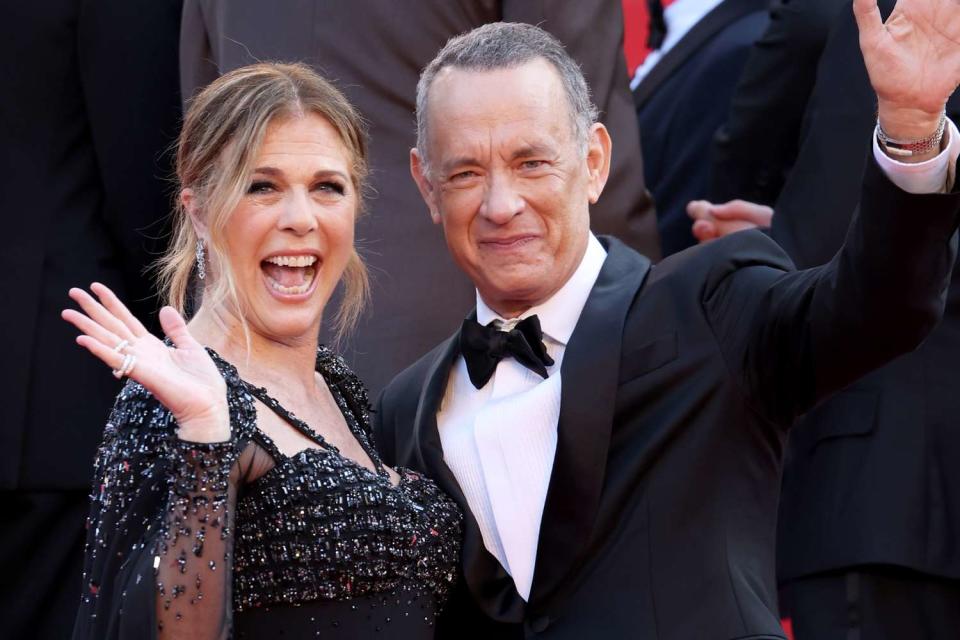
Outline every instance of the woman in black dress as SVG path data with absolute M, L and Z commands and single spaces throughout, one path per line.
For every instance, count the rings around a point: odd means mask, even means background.
M 181 188 L 175 236 L 161 267 L 161 280 L 173 305 L 159 312 L 167 343 L 153 337 L 105 286 L 92 284 L 94 296 L 75 288 L 69 294 L 82 308 L 62 314 L 82 332 L 76 341 L 128 380 L 114 405 L 97 458 L 85 562 L 83 596 L 74 633 L 75 639 L 137 638 L 431 638 L 434 619 L 456 574 L 462 513 L 430 480 L 407 470 L 385 468 L 372 445 L 365 388 L 336 354 L 317 343 L 325 306 L 338 284 L 343 284 L 343 302 L 332 319 L 339 331 L 348 330 L 366 295 L 366 272 L 353 247 L 353 227 L 361 202 L 366 155 L 361 119 L 341 93 L 304 66 L 260 64 L 227 73 L 198 95 L 186 116 L 178 147 L 177 170 Z M 197 291 L 189 324 L 182 318 L 190 290 Z

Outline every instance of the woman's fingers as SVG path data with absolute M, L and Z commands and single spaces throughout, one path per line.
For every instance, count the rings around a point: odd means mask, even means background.
M 75 326 L 78 330 L 87 335 L 106 345 L 119 345 L 123 339 L 117 336 L 83 314 L 73 309 L 62 310 L 61 317 Z
M 78 288 L 71 288 L 69 292 L 69 297 L 75 301 L 92 320 L 122 339 L 133 340 L 135 336 L 126 325 L 96 300 L 87 292 Z
M 161 326 L 166 336 L 170 338 L 176 348 L 194 349 L 202 347 L 199 344 L 190 333 L 182 316 L 172 306 L 164 306 L 159 313 L 159 318 Z
M 96 282 L 91 284 L 91 290 L 96 294 L 99 299 L 101 304 L 125 325 L 135 337 L 139 337 L 149 333 L 142 324 L 129 310 L 120 300 L 111 289 L 100 283 Z
M 85 348 L 92 354 L 98 358 L 108 366 L 115 371 L 123 366 L 124 361 L 127 355 L 116 350 L 113 346 L 109 346 L 89 335 L 78 335 L 76 339 L 77 344 Z M 127 374 L 131 373 L 128 370 Z

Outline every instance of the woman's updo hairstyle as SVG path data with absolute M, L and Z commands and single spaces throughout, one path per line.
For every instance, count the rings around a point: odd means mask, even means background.
M 192 284 L 199 284 L 189 308 L 198 309 L 201 300 L 214 306 L 226 302 L 239 312 L 240 306 L 233 275 L 222 242 L 224 228 L 248 188 L 253 166 L 268 125 L 277 118 L 297 117 L 312 113 L 324 118 L 337 132 L 352 160 L 351 179 L 360 203 L 367 171 L 367 145 L 365 127 L 361 116 L 340 91 L 304 64 L 261 63 L 240 68 L 223 75 L 202 90 L 190 103 L 177 144 L 176 161 L 177 191 L 188 188 L 193 191 L 198 213 L 208 229 L 209 240 L 205 244 L 208 272 L 216 274 L 215 278 L 208 277 L 201 283 L 195 280 L 197 233 L 179 197 L 176 201 L 171 244 L 158 264 L 160 287 L 169 304 L 182 313 L 186 313 Z M 369 295 L 369 282 L 365 266 L 354 248 L 342 279 L 344 287 L 342 302 L 334 317 L 333 327 L 339 339 L 353 327 Z

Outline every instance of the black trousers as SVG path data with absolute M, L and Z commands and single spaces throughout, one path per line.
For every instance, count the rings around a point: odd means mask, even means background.
M 81 579 L 86 518 L 89 510 L 89 495 L 87 491 L 33 492 L 5 491 L 0 493 L 3 515 L 0 522 L 0 637 L 21 640 L 62 640 L 70 637 L 81 594 Z
M 780 586 L 780 603 L 782 615 L 792 621 L 795 640 L 957 640 L 960 636 L 960 581 L 931 576 L 896 567 L 868 566 L 851 570 L 819 574 L 794 580 Z

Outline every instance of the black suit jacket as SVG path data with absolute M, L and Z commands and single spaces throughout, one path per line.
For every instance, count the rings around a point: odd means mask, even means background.
M 960 580 L 960 547 L 956 544 L 960 523 L 960 293 L 960 269 L 956 270 L 950 287 L 943 320 L 915 352 L 902 356 L 811 411 L 791 435 L 784 480 L 779 533 L 779 576 L 781 580 L 865 564 L 893 565 Z M 856 25 L 851 13 L 843 12 L 824 49 L 803 127 L 799 154 L 776 205 L 772 235 L 801 267 L 825 263 L 843 242 L 843 230 L 859 197 L 858 180 L 870 154 L 870 135 L 875 122 L 875 100 L 859 49 Z M 948 104 L 948 115 L 960 123 L 960 94 L 955 94 Z M 892 9 L 892 0 L 880 2 L 885 13 Z M 922 212 L 912 218 L 922 225 Z
M 938 320 L 954 256 L 954 231 L 960 216 L 960 194 L 913 196 L 901 193 L 873 166 L 867 175 L 862 216 L 852 228 L 845 249 L 826 267 L 797 272 L 780 249 L 759 231 L 744 232 L 676 255 L 655 266 L 615 240 L 604 239 L 609 254 L 565 351 L 557 450 L 544 511 L 529 604 L 519 598 L 508 575 L 484 548 L 478 528 L 468 512 L 460 583 L 441 627 L 441 637 L 656 638 L 660 640 L 782 638 L 777 614 L 774 569 L 774 534 L 784 440 L 794 418 L 826 395 L 919 343 Z M 443 459 L 435 416 L 459 348 L 456 333 L 395 379 L 382 394 L 376 414 L 377 439 L 387 462 L 421 469 L 432 476 L 466 508 L 465 500 Z
M 728 119 L 717 132 L 714 143 L 708 200 L 721 203 L 738 198 L 773 206 L 796 159 L 804 114 L 816 79 L 821 56 L 832 26 L 840 12 L 851 13 L 850 0 L 774 0 L 767 29 L 755 44 L 731 99 Z M 844 209 L 843 218 L 848 221 L 851 210 Z M 858 194 L 859 181 L 855 181 L 851 188 Z M 832 64 L 847 64 L 846 59 Z M 834 243 L 830 256 L 839 245 Z
M 696 244 L 686 210 L 688 201 L 706 197 L 709 183 L 709 153 L 716 131 L 726 119 L 731 97 L 752 45 L 766 27 L 768 0 L 725 0 L 701 19 L 653 68 L 633 92 L 639 127 L 643 134 L 641 145 L 644 161 L 644 178 L 657 204 L 657 222 L 664 256 Z
M 393 0 L 289 0 L 279 3 L 256 0 L 185 0 L 181 60 L 184 97 L 188 97 L 222 72 L 261 60 L 306 61 L 337 84 L 370 122 L 370 192 L 366 215 L 357 226 L 359 250 L 370 266 L 373 278 L 372 304 L 342 351 L 373 392 L 378 392 L 392 377 L 447 334 L 448 327 L 458 322 L 475 303 L 474 289 L 449 258 L 440 228 L 434 227 L 409 172 L 409 149 L 415 145 L 415 90 L 420 73 L 450 37 L 489 22 L 503 20 L 538 24 L 558 38 L 582 67 L 604 121 L 618 142 L 614 147 L 610 180 L 600 201 L 591 211 L 592 224 L 601 232 L 615 235 L 655 259 L 660 255 L 652 202 L 643 184 L 640 148 L 622 48 L 623 21 L 619 2 L 607 0 L 418 0 L 412 3 Z
M 5 182 L 0 239 L 0 297 L 6 306 L 0 320 L 5 346 L 0 363 L 0 382 L 6 397 L 0 408 L 0 488 L 40 491 L 89 489 L 94 452 L 119 385 L 105 366 L 73 342 L 77 331 L 60 318 L 59 311 L 70 305 L 67 288 L 99 281 L 113 288 L 146 322 L 157 312 L 150 280 L 142 271 L 156 258 L 165 241 L 163 222 L 170 210 L 170 161 L 164 152 L 176 137 L 180 114 L 177 53 L 181 0 L 54 0 L 41 3 L 7 3 L 0 29 L 0 72 L 4 85 L 0 109 L 0 172 Z

